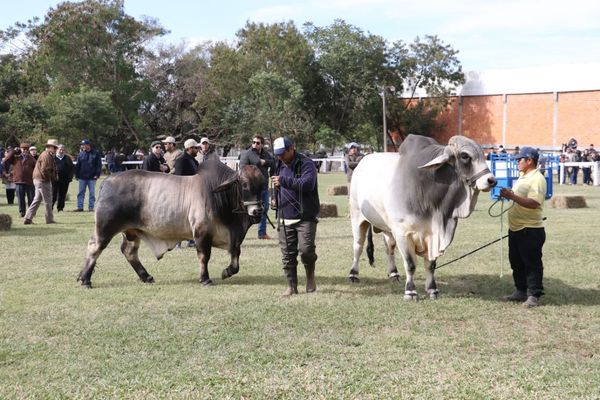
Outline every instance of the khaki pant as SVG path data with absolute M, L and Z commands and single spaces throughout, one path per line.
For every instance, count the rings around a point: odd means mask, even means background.
M 50 223 L 54 222 L 53 212 L 52 195 L 52 182 L 45 182 L 35 179 L 34 180 L 35 193 L 33 201 L 27 210 L 25 215 L 25 219 L 31 220 L 34 218 L 42 200 L 44 201 L 46 209 L 45 217 L 46 219 L 46 223 Z

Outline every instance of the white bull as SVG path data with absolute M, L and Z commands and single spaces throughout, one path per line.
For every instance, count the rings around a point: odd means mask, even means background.
M 394 254 L 397 246 L 401 252 L 406 272 L 405 299 L 416 300 L 417 293 L 413 278 L 417 254 L 424 258 L 427 275 L 426 290 L 430 298 L 437 298 L 439 293 L 434 276 L 436 259 L 443 254 L 453 240 L 458 218 L 467 218 L 474 209 L 479 191 L 489 191 L 496 183 L 496 179 L 487 166 L 481 147 L 471 139 L 461 136 L 452 137 L 447 146 L 441 145 L 431 138 L 409 134 L 397 153 L 377 153 L 364 157 L 353 173 L 350 197 L 350 207 L 353 236 L 353 261 L 349 276 L 351 282 L 359 282 L 359 261 L 368 228 L 371 224 L 374 231 L 383 233 L 388 255 L 388 277 L 395 281 L 399 280 Z

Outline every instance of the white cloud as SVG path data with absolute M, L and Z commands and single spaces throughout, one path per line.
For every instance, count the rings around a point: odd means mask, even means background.
M 290 5 L 278 5 L 276 6 L 260 8 L 252 11 L 247 14 L 247 19 L 251 21 L 257 22 L 272 23 L 298 19 L 298 17 L 302 15 L 302 9 L 300 6 Z

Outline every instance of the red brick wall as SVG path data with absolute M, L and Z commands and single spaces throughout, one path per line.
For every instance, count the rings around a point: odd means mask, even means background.
M 462 114 L 460 134 L 473 138 L 482 145 L 503 144 L 507 147 L 527 145 L 545 148 L 560 147 L 561 143 L 566 143 L 571 137 L 575 137 L 581 147 L 587 147 L 590 143 L 600 147 L 600 90 L 580 92 L 559 92 L 556 110 L 556 130 L 554 126 L 555 116 L 555 93 L 510 94 L 506 95 L 506 115 L 505 138 L 503 138 L 503 121 L 504 95 L 474 96 L 462 96 Z M 451 101 L 447 110 L 439 116 L 439 121 L 443 127 L 435 138 L 441 143 L 446 143 L 449 137 L 459 134 L 458 116 L 459 112 L 458 97 Z
M 571 137 L 575 137 L 580 147 L 587 148 L 590 143 L 600 147 L 600 91 L 594 91 L 592 92 L 567 92 L 559 93 L 558 108 L 557 139 L 557 146 L 567 142 Z

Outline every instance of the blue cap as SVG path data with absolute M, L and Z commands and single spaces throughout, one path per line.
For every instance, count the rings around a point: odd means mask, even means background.
M 89 145 L 92 143 L 87 139 L 83 139 L 80 143 L 80 145 Z
M 285 137 L 280 137 L 274 140 L 273 147 L 274 153 L 277 157 L 278 156 L 282 155 L 293 143 L 292 142 L 289 138 Z
M 537 150 L 531 147 L 523 147 L 522 149 L 521 147 L 519 154 L 514 158 L 518 160 L 522 158 L 529 158 L 537 160 L 539 159 L 539 154 Z

